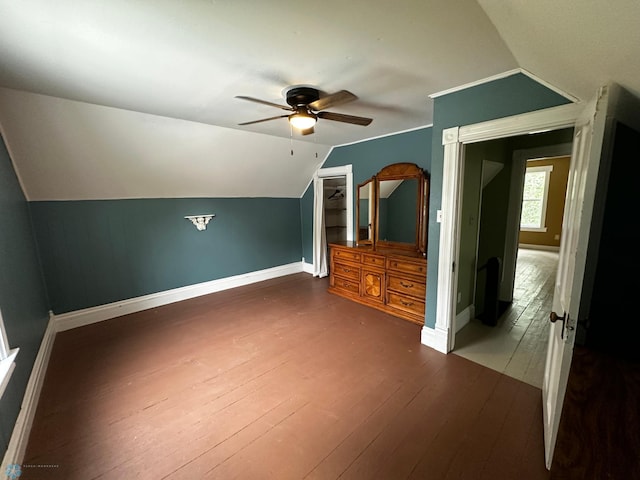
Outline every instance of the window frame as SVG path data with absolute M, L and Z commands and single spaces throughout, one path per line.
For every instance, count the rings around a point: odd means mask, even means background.
M 520 231 L 529 232 L 547 232 L 546 218 L 548 203 L 548 198 L 550 181 L 550 177 L 553 170 L 553 165 L 545 165 L 541 166 L 526 167 L 523 183 L 523 192 L 526 181 L 526 177 L 528 173 L 533 173 L 544 172 L 545 174 L 544 189 L 542 197 L 542 201 L 540 217 L 540 226 L 533 226 L 529 225 L 525 226 L 522 225 L 522 212 L 524 208 L 521 209 L 520 227 Z M 522 197 L 522 204 L 526 200 Z

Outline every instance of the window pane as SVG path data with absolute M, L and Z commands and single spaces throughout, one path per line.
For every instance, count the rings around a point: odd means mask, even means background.
M 546 172 L 529 172 L 525 174 L 521 219 L 521 227 L 538 228 L 542 227 L 541 223 L 542 215 L 542 210 L 546 181 Z
M 542 202 L 537 200 L 524 200 L 522 204 L 521 225 L 523 227 L 538 228 L 541 226 L 540 223 Z
M 524 187 L 523 198 L 527 200 L 532 199 L 542 200 L 544 195 L 546 172 L 534 172 L 532 173 L 527 173 L 525 176 L 525 182 Z

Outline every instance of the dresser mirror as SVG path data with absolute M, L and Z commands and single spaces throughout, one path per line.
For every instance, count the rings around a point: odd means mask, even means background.
M 374 228 L 375 196 L 375 184 L 372 178 L 358 186 L 357 195 L 358 196 L 356 208 L 357 223 L 358 227 L 356 240 L 359 245 L 371 245 L 374 241 L 374 236 L 373 232 Z
M 428 177 L 420 167 L 411 163 L 396 163 L 385 167 L 371 179 L 358 186 L 357 215 L 357 243 L 361 245 L 371 244 L 375 248 L 379 247 L 408 250 L 426 255 L 426 237 L 428 206 Z

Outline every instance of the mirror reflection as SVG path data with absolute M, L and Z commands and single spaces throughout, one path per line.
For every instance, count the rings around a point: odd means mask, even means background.
M 379 193 L 378 197 L 378 233 L 377 237 L 379 241 L 388 242 L 415 244 L 417 237 L 418 221 L 417 200 L 419 196 L 419 182 L 417 178 L 404 179 L 382 180 L 378 182 Z
M 374 207 L 375 206 L 374 183 L 372 179 L 358 186 L 358 203 L 357 208 L 358 216 L 358 235 L 357 239 L 358 243 L 362 244 L 373 243 L 373 237 Z

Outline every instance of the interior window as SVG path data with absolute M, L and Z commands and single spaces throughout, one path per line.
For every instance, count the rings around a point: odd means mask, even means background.
M 553 168 L 552 164 L 547 166 L 533 167 L 527 168 L 525 176 L 522 203 L 521 220 L 520 224 L 521 230 L 528 231 L 533 231 L 546 232 L 545 222 L 550 175 Z

